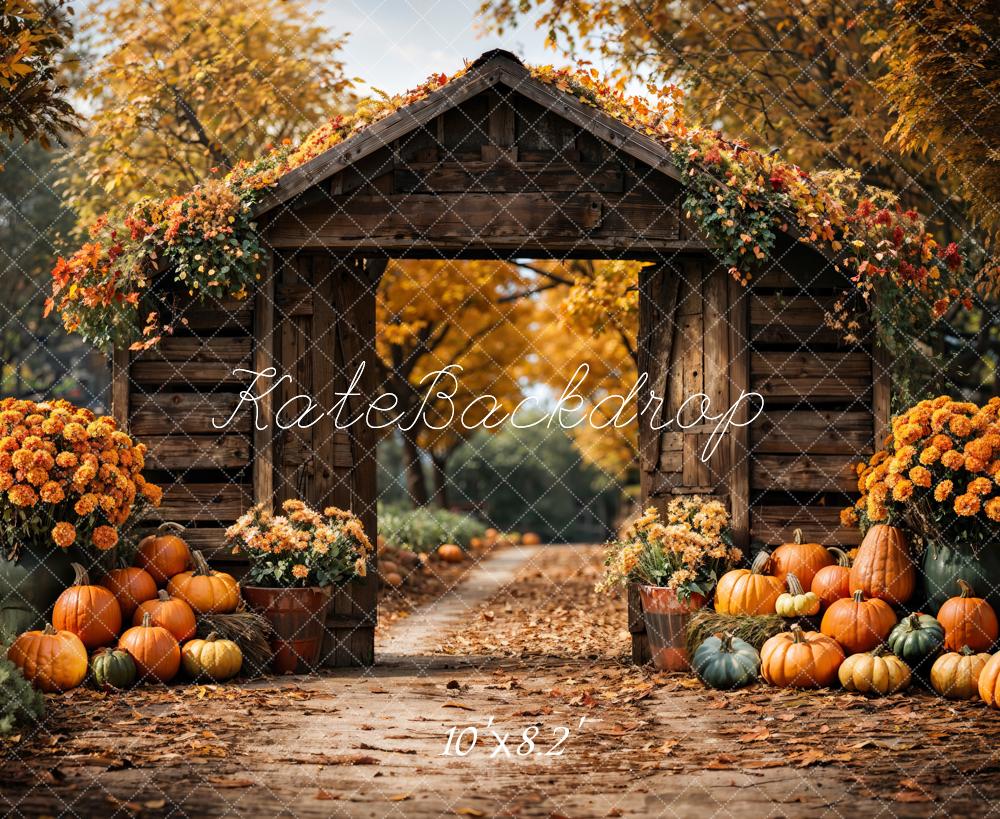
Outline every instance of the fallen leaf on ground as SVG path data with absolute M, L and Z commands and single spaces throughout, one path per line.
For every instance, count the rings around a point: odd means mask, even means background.
M 442 707 L 447 708 L 455 708 L 470 711 L 476 710 L 474 708 L 464 703 L 457 701 L 449 701 L 451 702 L 444 703 Z
M 772 735 L 766 727 L 760 727 L 753 731 L 742 734 L 738 739 L 739 742 L 743 743 L 766 740 Z

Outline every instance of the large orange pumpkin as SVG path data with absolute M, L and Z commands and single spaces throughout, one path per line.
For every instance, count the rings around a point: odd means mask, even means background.
M 806 590 L 811 589 L 812 580 L 819 570 L 834 563 L 834 559 L 830 552 L 819 543 L 804 543 L 802 530 L 797 528 L 793 534 L 793 542 L 781 545 L 771 554 L 770 571 L 784 584 L 789 573 L 794 574 Z
M 181 573 L 170 579 L 167 586 L 167 593 L 188 603 L 197 614 L 207 614 L 230 613 L 235 611 L 239 603 L 240 596 L 238 583 L 229 573 L 211 570 L 201 551 L 193 551 L 194 570 Z
M 715 608 L 718 613 L 736 615 L 759 615 L 775 613 L 775 606 L 777 599 L 784 590 L 784 583 L 776 577 L 762 573 L 769 559 L 768 552 L 759 552 L 749 569 L 737 569 L 727 572 L 718 582 L 715 594 Z
M 20 668 L 26 679 L 42 691 L 50 693 L 65 691 L 80 685 L 86 677 L 88 666 L 87 650 L 79 638 L 70 631 L 57 631 L 51 624 L 47 624 L 43 631 L 27 631 L 18 636 L 8 649 L 7 656 L 10 661 Z
M 909 599 L 915 589 L 916 575 L 915 567 L 910 555 L 907 541 L 903 531 L 896 527 L 877 523 L 869 529 L 862 542 L 850 572 L 850 589 L 852 593 L 859 590 L 869 597 L 885 600 L 894 605 L 901 605 Z
M 849 579 L 851 562 L 847 554 L 841 549 L 834 547 L 829 547 L 828 551 L 833 554 L 836 559 L 836 564 L 820 568 L 813 578 L 810 590 L 820 598 L 821 604 L 825 607 L 840 599 L 846 598 L 851 596 Z
M 960 590 L 960 596 L 948 599 L 940 608 L 936 618 L 945 628 L 945 648 L 954 652 L 960 651 L 966 646 L 977 652 L 987 651 L 997 639 L 1000 629 L 995 611 L 985 599 L 972 596 L 972 588 L 966 581 L 959 579 L 958 583 Z
M 145 614 L 149 613 L 151 617 L 151 622 L 168 630 L 179 643 L 183 643 L 195 637 L 197 624 L 195 614 L 190 605 L 181 599 L 173 598 L 165 591 L 161 590 L 156 598 L 141 604 L 134 614 L 133 619 L 133 626 L 141 625 Z
M 180 646 L 172 634 L 164 628 L 153 624 L 149 612 L 145 612 L 141 625 L 128 629 L 119 640 L 118 647 L 128 652 L 135 661 L 140 680 L 155 680 L 166 683 L 175 677 L 179 671 L 181 659 Z
M 988 705 L 1000 709 L 1000 651 L 991 657 L 981 671 L 978 680 L 978 690 L 980 698 Z
M 828 608 L 821 622 L 821 632 L 837 641 L 850 654 L 868 652 L 880 645 L 887 637 L 897 621 L 895 614 L 892 609 L 885 601 L 878 599 L 865 599 L 862 593 L 859 589 L 852 597 L 836 601 Z
M 838 670 L 845 657 L 841 648 L 832 638 L 816 632 L 803 632 L 799 625 L 794 625 L 789 632 L 780 633 L 767 640 L 761 648 L 761 674 L 768 683 L 780 687 L 812 688 L 830 685 L 837 677 Z
M 92 649 L 113 644 L 122 628 L 122 612 L 115 597 L 106 587 L 90 584 L 88 573 L 81 564 L 73 563 L 75 578 L 73 585 L 63 591 L 57 599 L 53 609 L 52 624 L 57 629 L 71 632 L 80 638 L 86 648 Z
M 130 620 L 135 611 L 141 603 L 155 598 L 157 594 L 157 584 L 151 575 L 143 569 L 135 567 L 110 570 L 98 583 L 108 589 L 115 597 L 121 610 L 123 621 Z
M 135 560 L 137 566 L 148 572 L 160 586 L 165 584 L 170 578 L 187 570 L 191 563 L 191 553 L 187 543 L 180 537 L 175 534 L 170 534 L 168 530 L 183 531 L 183 527 L 175 523 L 167 522 L 160 525 L 154 534 L 149 535 L 140 541 Z

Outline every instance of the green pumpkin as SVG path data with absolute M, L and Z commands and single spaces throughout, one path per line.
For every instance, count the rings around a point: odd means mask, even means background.
M 748 685 L 756 680 L 760 665 L 760 658 L 756 649 L 749 643 L 726 632 L 721 636 L 710 636 L 695 650 L 692 660 L 692 667 L 701 680 L 710 687 L 720 689 L 734 689 Z
M 75 551 L 58 547 L 49 538 L 39 543 L 23 542 L 12 547 L 8 542 L 0 543 L 0 639 L 10 639 L 28 630 L 41 629 L 51 617 L 52 608 L 59 595 L 74 581 L 72 563 L 80 560 Z
M 101 649 L 94 654 L 90 663 L 91 678 L 96 687 L 121 689 L 128 688 L 134 684 L 137 676 L 137 667 L 132 657 L 128 652 L 118 649 Z
M 1000 550 L 989 544 L 976 553 L 967 545 L 958 546 L 927 543 L 921 563 L 921 572 L 927 611 L 938 611 L 947 599 L 953 597 L 956 584 L 959 579 L 964 579 L 984 597 L 994 609 L 1000 611 Z
M 944 645 L 945 629 L 938 620 L 927 614 L 914 613 L 906 617 L 893 628 L 888 637 L 888 646 L 894 654 L 915 669 L 923 661 L 936 655 Z

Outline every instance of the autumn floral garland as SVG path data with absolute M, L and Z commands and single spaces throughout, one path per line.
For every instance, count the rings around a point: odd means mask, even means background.
M 827 320 L 850 338 L 859 326 L 857 312 L 871 307 L 880 315 L 879 330 L 891 345 L 904 328 L 942 316 L 956 300 L 970 306 L 971 290 L 964 257 L 955 245 L 939 246 L 916 211 L 899 209 L 892 194 L 864 187 L 853 172 L 813 174 L 707 129 L 686 125 L 679 111 L 679 89 L 650 87 L 652 100 L 627 96 L 600 80 L 596 70 L 531 68 L 533 77 L 566 92 L 665 145 L 687 182 L 684 206 L 736 278 L 745 284 L 773 255 L 778 232 L 788 229 L 830 254 L 850 275 L 858 298 L 841 302 Z M 250 215 L 264 190 L 275 185 L 282 176 L 399 109 L 420 100 L 461 75 L 464 70 L 450 77 L 438 74 L 408 93 L 365 99 L 351 115 L 334 117 L 296 146 L 281 145 L 253 163 L 241 162 L 224 177 L 210 179 L 183 196 L 140 202 L 123 218 L 103 217 L 91 228 L 89 241 L 67 259 L 59 258 L 52 272 L 52 292 L 44 311 L 58 310 L 68 331 L 78 331 L 98 347 L 120 342 L 147 348 L 172 328 L 154 284 L 158 277 L 172 278 L 174 286 L 190 295 L 245 298 L 252 290 L 264 251 Z

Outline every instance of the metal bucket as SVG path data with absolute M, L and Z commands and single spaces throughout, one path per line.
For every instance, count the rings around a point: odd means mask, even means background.
M 679 600 L 675 590 L 664 587 L 640 586 L 639 591 L 642 604 L 644 621 L 654 666 L 659 670 L 680 671 L 689 670 L 689 659 L 686 647 L 686 629 L 691 613 L 703 607 L 706 601 L 703 596 L 693 593 L 687 601 Z

